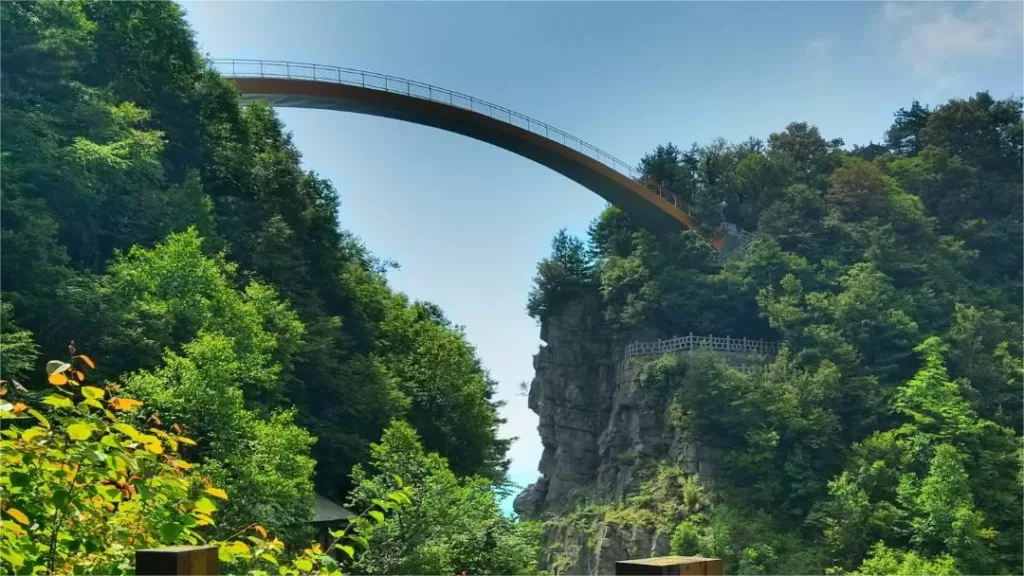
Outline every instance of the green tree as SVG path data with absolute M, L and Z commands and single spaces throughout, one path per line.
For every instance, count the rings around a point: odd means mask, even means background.
M 385 432 L 380 443 L 371 445 L 371 456 L 367 466 L 357 465 L 353 470 L 353 491 L 349 505 L 360 506 L 381 498 L 394 487 L 394 476 L 400 476 L 411 491 L 411 503 L 373 530 L 369 537 L 370 550 L 359 559 L 357 568 L 366 574 L 442 574 L 462 571 L 481 574 L 532 574 L 537 555 L 538 533 L 531 526 L 503 517 L 498 507 L 497 496 L 489 479 L 479 477 L 457 478 L 449 468 L 446 459 L 435 453 L 426 453 L 415 430 L 405 422 L 395 421 Z

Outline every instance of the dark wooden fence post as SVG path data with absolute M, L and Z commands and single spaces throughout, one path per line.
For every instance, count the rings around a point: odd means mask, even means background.
M 141 576 L 214 576 L 219 574 L 219 565 L 218 548 L 214 546 L 175 546 L 161 548 L 136 550 L 136 575 Z

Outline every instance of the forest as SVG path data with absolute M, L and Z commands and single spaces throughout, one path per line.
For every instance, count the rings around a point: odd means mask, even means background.
M 696 485 L 670 458 L 646 463 L 644 475 L 625 499 L 609 502 L 585 496 L 572 510 L 543 519 L 552 530 L 571 525 L 592 527 L 615 522 L 671 535 L 671 553 L 723 557 L 727 574 L 1019 574 L 1024 568 L 1022 520 L 1022 264 L 1022 101 L 1018 98 L 999 100 L 984 92 L 929 108 L 917 102 L 897 111 L 882 143 L 848 147 L 802 122 L 767 137 L 735 144 L 719 141 L 685 150 L 667 143 L 644 157 L 639 168 L 684 196 L 705 228 L 660 238 L 634 226 L 622 211 L 609 206 L 592 225 L 585 240 L 560 232 L 540 265 L 528 309 L 543 322 L 574 301 L 598 300 L 600 321 L 620 346 L 642 330 L 663 339 L 688 334 L 721 334 L 780 342 L 781 352 L 760 370 L 743 375 L 707 354 L 684 360 L 668 354 L 644 366 L 637 383 L 650 406 L 664 406 L 673 434 L 702 441 L 721 454 L 712 477 Z M 706 237 L 724 220 L 753 233 L 750 242 L 717 265 Z
M 503 516 L 497 502 L 512 489 L 506 477 L 510 439 L 500 439 L 495 383 L 458 327 L 433 303 L 413 301 L 387 285 L 388 267 L 339 222 L 339 197 L 330 182 L 301 167 L 301 156 L 271 108 L 257 104 L 239 107 L 237 90 L 211 68 L 174 2 L 45 1 L 0 3 L 0 188 L 1 378 L 0 569 L 3 573 L 131 573 L 133 549 L 186 543 L 218 543 L 225 571 L 261 573 L 536 574 L 547 518 L 524 520 Z M 655 237 L 611 206 L 596 219 L 585 241 L 561 233 L 539 268 L 527 311 L 540 321 L 583 294 L 600 299 L 604 321 L 624 343 L 640 327 L 667 337 L 695 331 L 780 341 L 783 350 L 765 369 L 742 375 L 707 357 L 689 363 L 660 358 L 641 378 L 684 433 L 713 439 L 723 455 L 717 474 L 698 485 L 659 462 L 628 501 L 591 503 L 570 514 L 629 509 L 668 524 L 674 553 L 722 556 L 733 573 L 936 574 L 1020 573 L 1022 569 L 1022 220 L 1022 103 L 981 93 L 931 108 L 917 103 L 898 111 L 882 143 L 848 147 L 799 122 L 763 140 L 657 147 L 639 167 L 689 201 L 702 229 Z M 326 549 L 311 542 L 314 494 L 342 503 L 360 516 Z M 755 234 L 747 246 L 717 265 L 707 239 L 725 221 Z
M 196 445 L 181 445 L 177 472 L 229 494 L 210 515 L 210 500 L 193 510 L 203 518 L 152 523 L 147 544 L 175 544 L 194 536 L 219 541 L 255 524 L 290 545 L 310 541 L 314 492 L 359 511 L 397 488 L 389 479 L 396 474 L 416 492 L 407 508 L 389 513 L 389 523 L 367 538 L 374 553 L 360 557 L 361 573 L 529 573 L 536 539 L 528 527 L 501 516 L 497 502 L 506 485 L 508 439 L 499 439 L 495 384 L 460 329 L 430 302 L 415 302 L 388 287 L 386 266 L 340 226 L 338 195 L 330 183 L 301 167 L 301 157 L 270 107 L 240 107 L 234 85 L 218 76 L 199 52 L 179 6 L 170 2 L 4 2 L 2 3 L 2 94 L 2 368 L 5 417 L 36 409 L 48 426 L 4 437 L 4 453 L 27 453 L 18 463 L 64 450 L 49 425 L 109 429 L 110 421 L 78 421 L 91 398 L 56 384 L 68 379 L 47 362 L 69 365 L 67 375 L 88 374 L 90 395 L 105 381 L 107 398 L 122 408 L 116 426 L 171 425 Z M 89 520 L 65 512 L 89 507 L 87 493 L 69 499 L 61 478 L 37 478 L 38 466 L 20 471 L 5 465 L 0 487 L 3 510 L 3 570 L 70 572 L 73 566 L 101 574 L 123 570 L 138 535 L 121 529 L 97 538 L 81 538 Z M 94 435 L 77 439 L 99 455 L 113 449 Z M 118 482 L 152 487 L 142 473 L 117 477 Z M 96 366 L 81 366 L 80 355 Z

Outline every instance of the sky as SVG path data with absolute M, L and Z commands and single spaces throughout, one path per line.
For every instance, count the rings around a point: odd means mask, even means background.
M 826 138 L 842 137 L 848 145 L 881 141 L 895 111 L 916 99 L 930 106 L 987 89 L 997 98 L 1022 95 L 1022 3 L 738 2 L 632 3 L 441 3 L 211 2 L 181 2 L 203 52 L 213 57 L 287 60 L 356 68 L 422 81 L 496 103 L 556 126 L 632 164 L 660 143 L 707 143 L 718 136 L 734 143 L 752 136 L 763 138 L 796 120 L 816 124 Z M 499 398 L 506 401 L 502 436 L 520 438 L 512 445 L 510 478 L 523 485 L 535 480 L 541 451 L 536 415 L 529 411 L 518 384 L 533 379 L 532 357 L 541 344 L 537 324 L 524 308 L 538 261 L 548 254 L 551 237 L 561 228 L 582 236 L 605 202 L 573 181 L 512 153 L 469 138 L 395 120 L 328 111 L 284 109 L 278 112 L 303 156 L 304 166 L 331 180 L 341 196 L 340 224 L 360 237 L 374 254 L 401 264 L 387 276 L 393 287 L 415 299 L 435 302 L 464 332 L 499 385 Z

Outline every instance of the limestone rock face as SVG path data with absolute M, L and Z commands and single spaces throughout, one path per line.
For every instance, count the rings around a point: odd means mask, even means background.
M 538 429 L 544 449 L 539 467 L 541 478 L 517 497 L 514 508 L 524 518 L 537 519 L 570 509 L 582 494 L 604 501 L 619 501 L 637 483 L 637 470 L 653 461 L 669 458 L 688 471 L 706 476 L 711 470 L 711 454 L 698 443 L 680 437 L 668 422 L 666 405 L 650 402 L 637 387 L 637 377 L 644 362 L 636 359 L 623 363 L 624 347 L 614 343 L 602 319 L 596 296 L 571 300 L 542 324 L 542 336 L 546 342 L 534 357 L 535 376 L 529 392 L 529 407 L 540 416 Z M 637 333 L 636 337 L 653 339 L 657 335 Z
M 543 536 L 547 543 L 539 563 L 553 574 L 577 574 L 600 575 L 615 573 L 615 563 L 620 560 L 669 555 L 669 536 L 633 526 L 610 523 L 601 523 L 585 527 L 568 524 L 548 525 Z
M 574 490 L 592 486 L 601 463 L 598 441 L 606 426 L 615 391 L 617 357 L 606 336 L 596 298 L 584 298 L 567 302 L 558 315 L 544 322 L 542 333 L 547 342 L 534 357 L 535 376 L 529 392 L 529 407 L 540 416 L 538 429 L 544 449 L 539 467 L 541 479 L 529 488 L 516 500 L 515 509 L 521 516 L 534 518 L 564 509 Z
M 545 343 L 534 357 L 535 376 L 529 392 L 529 407 L 540 416 L 538 429 L 544 449 L 539 467 L 541 478 L 515 498 L 514 509 L 522 518 L 547 520 L 541 566 L 555 574 L 613 574 L 615 561 L 668 554 L 670 534 L 657 534 L 652 529 L 613 523 L 595 523 L 586 527 L 560 521 L 559 514 L 573 509 L 584 497 L 591 502 L 616 503 L 637 487 L 641 468 L 662 459 L 707 478 L 716 455 L 699 442 L 681 436 L 670 423 L 667 404 L 654 402 L 637 388 L 637 377 L 646 359 L 634 359 L 624 363 L 624 344 L 615 342 L 604 322 L 597 295 L 572 300 L 542 322 L 541 335 Z M 655 340 L 658 334 L 638 332 L 630 336 L 638 340 Z

